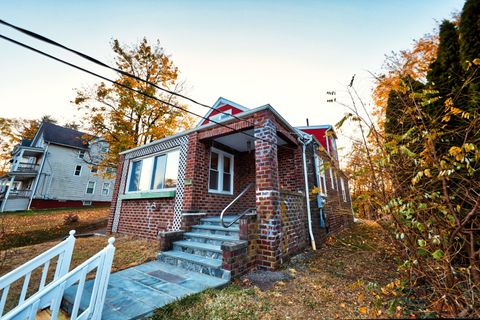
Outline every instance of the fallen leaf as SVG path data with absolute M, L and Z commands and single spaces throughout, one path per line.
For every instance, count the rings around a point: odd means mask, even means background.
M 359 309 L 358 309 L 360 313 L 365 314 L 367 313 L 367 308 L 362 306 L 363 307 L 359 307 Z

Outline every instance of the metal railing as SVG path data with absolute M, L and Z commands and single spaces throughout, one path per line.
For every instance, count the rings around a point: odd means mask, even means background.
M 228 228 L 241 218 L 250 212 L 254 211 L 257 209 L 255 208 L 249 208 L 244 211 L 230 222 L 229 224 L 225 224 L 224 219 L 224 213 L 240 198 L 255 184 L 253 183 L 249 183 L 242 192 L 225 207 L 222 211 L 220 217 L 221 223 L 223 227 Z
M 96 320 L 100 319 L 105 301 L 106 294 L 115 250 L 114 243 L 115 239 L 113 237 L 108 239 L 108 244 L 105 248 L 71 271 L 65 274 L 40 290 L 1 318 L 3 320 L 35 319 L 39 309 L 50 307 L 51 314 L 50 319 L 57 319 L 60 311 L 61 304 L 65 289 L 77 284 L 78 283 L 70 317 L 71 320 L 82 319 L 91 319 Z M 80 304 L 84 289 L 87 275 L 95 269 L 95 277 L 91 296 L 88 305 L 82 310 L 80 310 Z
M 23 304 L 25 300 L 32 272 L 43 265 L 43 269 L 38 289 L 40 292 L 46 285 L 47 276 L 52 259 L 58 257 L 56 265 L 55 272 L 52 282 L 58 279 L 67 273 L 69 268 L 73 251 L 75 240 L 75 231 L 71 229 L 69 237 L 57 245 L 31 260 L 8 273 L 0 278 L 0 289 L 2 293 L 0 300 L 0 319 L 4 319 L 2 316 L 7 299 L 10 287 L 16 281 L 24 278 L 21 292 L 19 296 L 17 307 Z

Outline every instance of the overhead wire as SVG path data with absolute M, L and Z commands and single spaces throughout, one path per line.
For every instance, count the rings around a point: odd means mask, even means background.
M 179 106 L 163 100 L 151 95 L 118 82 L 107 77 L 101 75 L 92 71 L 69 62 L 42 51 L 26 44 L 8 37 L 0 34 L 0 38 L 27 49 L 66 65 L 89 74 L 126 89 L 147 97 L 169 106 L 203 119 L 221 126 L 233 131 L 234 132 L 242 134 L 255 139 L 261 140 L 268 143 L 271 143 L 271 141 L 252 135 L 244 131 L 241 131 L 217 121 L 207 118 L 196 113 Z M 293 150 L 295 149 L 287 146 L 278 145 L 278 147 L 288 148 L 287 149 Z M 246 120 L 240 118 L 241 122 Z

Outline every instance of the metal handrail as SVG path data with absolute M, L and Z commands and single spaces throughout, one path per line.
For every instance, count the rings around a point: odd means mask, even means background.
M 221 223 L 223 227 L 227 228 L 234 224 L 237 221 L 243 216 L 247 213 L 245 212 L 252 210 L 251 208 L 246 210 L 229 224 L 227 226 L 225 223 L 223 219 L 223 216 L 226 211 L 240 198 L 255 184 L 253 183 L 249 183 L 242 192 L 225 207 L 222 211 L 220 217 Z

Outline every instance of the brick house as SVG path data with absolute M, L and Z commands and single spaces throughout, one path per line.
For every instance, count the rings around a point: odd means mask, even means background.
M 107 231 L 159 240 L 162 252 L 158 259 L 174 266 L 225 278 L 239 275 L 253 268 L 276 270 L 285 259 L 310 245 L 319 247 L 328 234 L 337 232 L 353 221 L 350 195 L 347 177 L 339 168 L 334 132 L 331 125 L 294 128 L 270 105 L 249 109 L 220 97 L 201 122 L 194 128 L 121 153 Z M 225 212 L 225 221 L 234 223 L 226 229 L 219 218 L 220 213 L 231 204 Z

